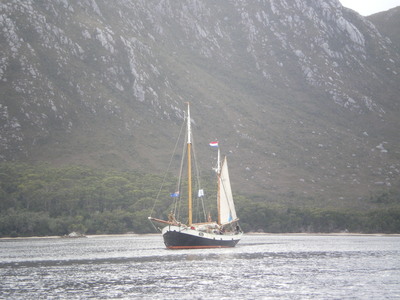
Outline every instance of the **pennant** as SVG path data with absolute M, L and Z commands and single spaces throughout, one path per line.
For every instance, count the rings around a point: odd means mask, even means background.
M 171 193 L 170 196 L 173 197 L 179 197 L 179 191 L 174 192 L 176 193 Z
M 199 189 L 198 192 L 198 196 L 199 198 L 204 196 L 204 190 L 203 189 Z

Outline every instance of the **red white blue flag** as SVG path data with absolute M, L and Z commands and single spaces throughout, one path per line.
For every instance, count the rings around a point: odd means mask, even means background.
M 214 142 L 210 142 L 209 145 L 212 147 L 218 147 L 218 141 Z

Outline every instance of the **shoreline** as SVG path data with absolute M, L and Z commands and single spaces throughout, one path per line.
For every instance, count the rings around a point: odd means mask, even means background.
M 391 234 L 385 233 L 350 233 L 352 232 L 338 233 L 278 233 L 256 232 L 248 232 L 243 234 L 244 236 L 248 235 L 249 236 L 265 235 L 272 236 L 344 236 L 379 236 L 396 237 L 400 237 L 400 233 L 395 233 Z M 157 236 L 161 234 L 157 233 L 150 233 L 142 234 L 128 233 L 123 234 L 105 234 L 91 235 L 87 235 L 80 237 L 51 236 L 40 236 L 18 237 L 0 237 L 0 241 L 3 240 L 12 240 L 35 239 L 65 239 L 88 238 L 115 237 L 134 236 L 140 237 L 143 236 Z
M 400 236 L 400 233 L 366 233 L 346 232 L 326 233 L 321 232 L 309 233 L 276 233 L 256 232 L 249 232 L 244 234 L 245 235 L 271 235 L 277 236 L 275 235 L 296 236 Z
M 37 236 L 17 237 L 0 237 L 0 240 L 4 240 L 6 239 L 10 240 L 27 239 L 74 239 L 87 238 L 108 237 L 113 237 L 134 236 L 145 236 L 158 235 L 157 233 L 141 234 L 130 233 L 127 233 L 123 234 L 106 234 L 90 235 L 86 235 L 74 237 L 62 236 Z

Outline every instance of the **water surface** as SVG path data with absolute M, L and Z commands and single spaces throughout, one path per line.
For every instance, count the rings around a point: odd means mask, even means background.
M 191 250 L 166 250 L 160 235 L 134 235 L 93 237 L 78 239 L 12 239 L 0 240 L 0 298 L 11 299 L 53 298 L 62 299 L 135 299 L 274 299 L 280 297 L 286 299 L 400 299 L 400 236 L 311 235 L 245 235 L 236 248 Z

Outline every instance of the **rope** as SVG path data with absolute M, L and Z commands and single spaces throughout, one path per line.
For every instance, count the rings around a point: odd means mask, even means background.
M 173 158 L 175 154 L 180 140 L 182 135 L 182 132 L 185 126 L 187 119 L 186 114 L 184 120 L 181 127 L 178 138 L 175 144 L 173 153 L 170 159 L 166 173 L 164 175 L 161 186 L 158 192 L 152 208 L 150 214 L 150 218 L 155 210 L 155 207 L 159 199 L 161 192 L 163 189 L 170 169 L 172 164 Z M 177 187 L 176 191 L 180 191 L 182 182 L 181 183 L 184 165 L 184 160 L 187 153 L 186 149 L 187 149 L 186 145 L 188 137 L 186 132 L 185 139 L 185 143 L 183 143 L 182 156 L 181 160 L 181 164 L 179 172 Z M 195 174 L 196 178 L 197 190 L 199 190 L 201 186 L 200 183 L 200 174 L 197 162 L 195 149 L 194 144 L 193 135 L 192 138 L 192 143 L 193 155 L 196 173 Z M 174 200 L 173 205 L 173 212 L 176 216 L 179 221 L 180 217 L 181 197 L 179 193 L 179 196 Z M 200 199 L 197 203 L 197 208 L 199 205 L 199 201 L 201 201 L 200 204 L 201 204 L 204 216 L 204 220 L 207 220 L 206 211 L 204 201 L 204 197 L 200 197 Z M 200 209 L 198 209 L 198 217 L 200 220 Z M 156 228 L 152 221 L 153 226 L 157 230 L 161 230 L 157 226 Z
M 198 166 L 196 157 L 196 153 L 194 144 L 194 140 L 192 137 L 193 149 L 193 154 L 195 165 L 196 174 L 197 184 L 197 189 L 198 191 L 201 187 L 200 180 L 200 174 Z M 206 212 L 204 204 L 204 197 L 200 197 L 200 199 L 204 216 L 204 220 L 208 219 L 207 218 L 206 215 Z M 198 212 L 200 215 L 200 211 L 198 208 Z
M 162 183 L 160 188 L 158 192 L 152 208 L 150 213 L 150 217 L 151 217 L 154 211 L 155 207 L 165 183 L 170 168 L 172 163 L 173 158 L 175 153 L 181 136 L 185 123 L 184 121 L 183 123 L 180 130 L 177 141 L 176 142 L 173 153 L 170 159 L 168 167 L 166 172 L 164 175 Z
M 183 143 L 183 147 L 182 152 L 180 169 L 179 174 L 177 187 L 179 192 L 182 189 L 181 188 L 181 182 L 183 171 L 184 166 L 184 162 L 186 150 L 187 133 L 186 132 L 185 139 L 185 143 Z M 179 193 L 179 197 L 174 201 L 174 213 L 177 217 L 178 221 L 180 218 L 180 207 L 181 203 L 180 198 L 181 200 L 180 193 Z

